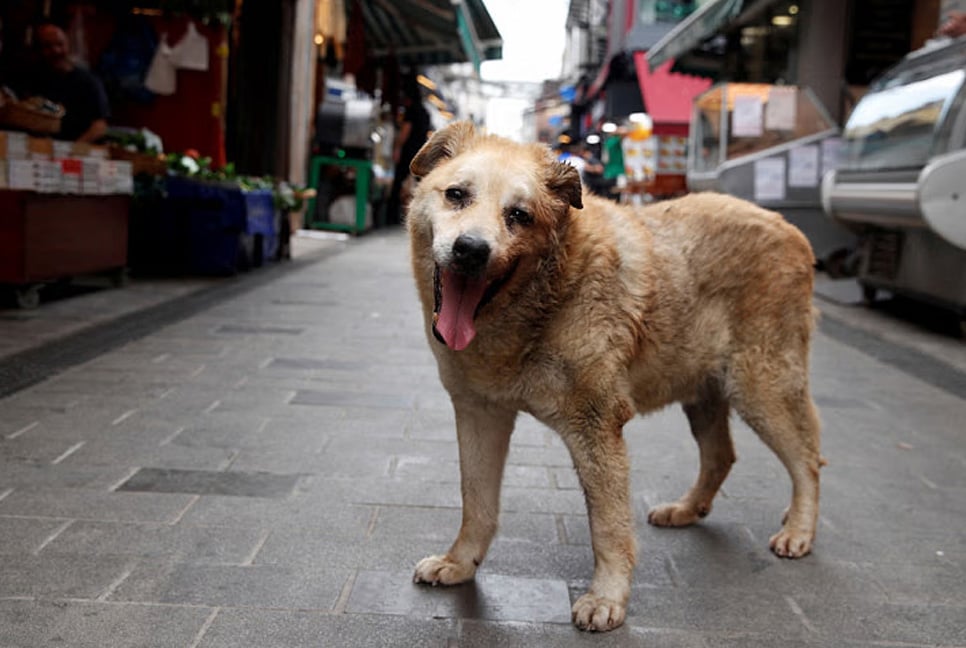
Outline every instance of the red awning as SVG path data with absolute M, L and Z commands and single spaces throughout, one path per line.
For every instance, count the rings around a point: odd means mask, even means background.
M 677 126 L 687 128 L 690 122 L 693 98 L 711 88 L 712 80 L 707 78 L 671 72 L 673 60 L 666 61 L 652 72 L 649 67 L 645 51 L 634 52 L 634 60 L 645 109 L 654 122 L 656 131 L 660 126 Z

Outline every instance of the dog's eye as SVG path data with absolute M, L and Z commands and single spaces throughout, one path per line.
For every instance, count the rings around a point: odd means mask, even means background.
M 452 204 L 461 205 L 465 203 L 467 196 L 466 192 L 459 188 L 452 187 L 446 189 L 444 193 L 446 200 Z
M 519 208 L 510 208 L 506 214 L 505 219 L 507 226 L 520 225 L 529 225 L 533 223 L 533 218 L 531 214 Z

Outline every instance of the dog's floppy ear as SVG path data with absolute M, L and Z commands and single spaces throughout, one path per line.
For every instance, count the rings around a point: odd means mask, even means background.
M 565 200 L 569 205 L 578 209 L 582 209 L 582 190 L 579 172 L 575 167 L 564 162 L 554 161 L 549 165 L 547 184 L 551 192 Z
M 410 165 L 410 170 L 413 175 L 418 178 L 426 175 L 443 160 L 452 158 L 462 151 L 465 145 L 475 135 L 475 129 L 471 121 L 460 121 L 447 126 L 439 131 L 417 152 Z

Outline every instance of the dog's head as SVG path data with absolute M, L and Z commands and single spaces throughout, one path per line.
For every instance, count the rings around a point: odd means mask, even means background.
M 471 123 L 454 123 L 435 134 L 414 157 L 410 169 L 418 180 L 407 216 L 417 273 L 432 274 L 434 299 L 433 332 L 439 340 L 455 351 L 465 349 L 476 335 L 477 320 L 499 310 L 500 297 L 532 280 L 545 261 L 554 255 L 572 208 L 582 208 L 581 184 L 576 168 L 555 160 L 546 146 L 517 144 L 498 137 L 478 134 Z

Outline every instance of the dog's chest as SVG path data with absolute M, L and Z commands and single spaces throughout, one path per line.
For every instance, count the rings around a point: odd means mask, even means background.
M 566 394 L 572 386 L 568 373 L 560 356 L 552 353 L 529 353 L 515 351 L 499 353 L 479 354 L 466 354 L 458 357 L 440 358 L 444 383 L 451 392 L 455 390 L 469 390 L 488 400 L 497 402 L 518 410 L 529 411 L 535 407 L 539 409 L 554 395 Z

